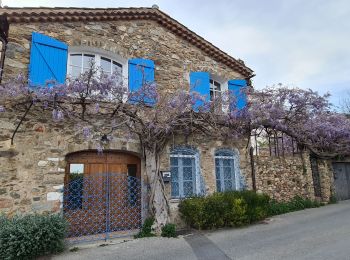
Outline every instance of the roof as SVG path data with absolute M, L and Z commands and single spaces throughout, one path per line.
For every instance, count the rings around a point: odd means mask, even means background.
M 197 47 L 216 60 L 223 63 L 239 72 L 245 77 L 249 77 L 253 75 L 253 70 L 246 66 L 243 61 L 235 59 L 189 29 L 157 8 L 70 8 L 56 7 L 52 8 L 40 7 L 35 7 L 13 8 L 7 7 L 5 8 L 0 8 L 0 15 L 6 15 L 9 23 L 47 22 L 56 22 L 99 21 L 126 20 L 152 20 L 156 22 Z

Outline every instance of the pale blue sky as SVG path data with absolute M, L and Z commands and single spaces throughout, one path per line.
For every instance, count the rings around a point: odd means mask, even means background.
M 333 96 L 331 100 L 337 105 L 344 95 L 350 91 L 350 0 L 344 0 L 193 0 L 130 0 L 126 1 L 106 0 L 3 0 L 3 5 L 15 7 L 27 6 L 102 7 L 137 7 L 141 6 L 150 7 L 154 4 L 158 5 L 160 9 L 235 58 L 242 58 L 249 67 L 255 71 L 254 86 L 258 88 L 277 83 L 281 83 L 316 90 L 322 93 L 329 91 Z

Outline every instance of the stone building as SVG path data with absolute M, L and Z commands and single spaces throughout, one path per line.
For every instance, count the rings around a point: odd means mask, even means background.
M 189 90 L 192 79 L 202 79 L 201 91 L 209 97 L 232 88 L 232 84 L 244 86 L 254 74 L 241 60 L 233 58 L 157 8 L 127 8 L 105 9 L 67 8 L 1 8 L 0 15 L 7 17 L 8 24 L 7 41 L 3 71 L 3 82 L 23 72 L 35 84 L 43 84 L 45 80 L 53 78 L 62 83 L 67 76 L 75 76 L 85 71 L 87 62 L 91 60 L 110 73 L 118 69 L 126 80 L 129 90 L 138 88 L 131 79 L 137 77 L 136 67 L 140 66 L 147 70 L 149 79 L 154 80 L 161 91 L 169 91 L 182 87 Z M 110 229 L 126 230 L 138 227 L 145 209 L 136 207 L 142 192 L 131 193 L 134 181 L 136 189 L 142 186 L 144 163 L 138 140 L 125 138 L 125 133 L 119 132 L 114 134 L 113 142 L 108 143 L 102 155 L 98 155 L 95 146 L 78 135 L 72 125 L 53 123 L 49 115 L 36 121 L 25 120 L 16 135 L 15 142 L 11 145 L 11 136 L 21 116 L 7 111 L 0 114 L 0 211 L 8 214 L 36 212 L 64 212 L 72 225 L 81 226 L 79 219 L 88 216 L 84 226 L 105 225 L 106 200 L 114 205 L 108 205 Z M 253 183 L 257 190 L 266 193 L 279 200 L 286 200 L 298 195 L 315 199 L 314 186 L 309 157 L 306 152 L 291 156 L 278 157 L 251 155 L 246 147 L 247 139 L 240 142 L 225 140 L 204 140 L 199 137 L 186 138 L 179 136 L 167 145 L 161 159 L 161 166 L 172 213 L 172 221 L 179 222 L 176 209 L 179 199 L 196 194 L 204 194 L 231 189 L 239 190 L 245 188 L 252 189 Z M 329 200 L 332 178 L 328 170 L 324 170 L 322 182 L 323 200 Z M 74 186 L 72 176 L 78 180 L 83 175 L 87 178 L 96 175 L 89 184 L 86 180 Z M 107 172 L 115 172 L 123 176 L 109 176 L 109 186 L 104 186 Z M 65 205 L 72 195 L 79 197 L 69 205 Z M 73 194 L 65 194 L 65 189 L 74 189 Z M 83 234 L 83 229 L 76 233 Z M 85 205 L 90 203 L 90 209 Z

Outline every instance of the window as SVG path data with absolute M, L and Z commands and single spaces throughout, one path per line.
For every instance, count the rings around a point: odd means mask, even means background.
M 235 159 L 235 155 L 233 151 L 229 150 L 220 150 L 215 153 L 215 169 L 216 179 L 217 191 L 221 192 L 231 190 L 240 190 L 240 181 L 238 169 L 240 168 L 236 165 Z
M 83 184 L 84 168 L 84 164 L 70 164 L 69 167 L 69 191 L 67 205 L 68 209 L 82 209 L 83 195 Z
M 70 53 L 69 57 L 69 61 L 68 72 L 70 76 L 74 78 L 87 71 L 91 68 L 91 64 L 94 64 L 102 72 L 108 75 L 112 75 L 113 73 L 117 73 L 117 75 L 122 75 L 123 65 L 118 62 L 108 57 L 103 56 L 98 54 L 84 53 Z
M 210 79 L 210 100 L 212 101 L 216 99 L 221 97 L 221 84 L 219 82 L 212 79 Z
M 171 179 L 171 194 L 172 198 L 183 198 L 190 197 L 194 195 L 198 195 L 202 193 L 201 190 L 201 181 L 198 164 L 199 158 L 198 153 L 194 149 L 180 148 L 172 151 L 170 157 Z

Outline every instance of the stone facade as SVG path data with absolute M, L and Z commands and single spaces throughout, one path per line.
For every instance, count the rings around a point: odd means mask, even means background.
M 130 22 L 124 21 L 76 23 L 35 23 L 29 24 L 27 23 L 10 25 L 9 36 L 9 43 L 7 47 L 4 71 L 4 80 L 16 76 L 20 73 L 28 74 L 27 67 L 29 63 L 31 36 L 33 31 L 47 35 L 67 43 L 70 47 L 85 46 L 107 51 L 113 54 L 116 54 L 126 59 L 135 58 L 144 58 L 153 60 L 156 66 L 155 79 L 160 90 L 168 91 L 181 88 L 189 89 L 189 75 L 190 71 L 208 71 L 214 75 L 227 80 L 244 77 L 227 66 L 216 61 L 202 51 L 192 45 L 188 42 L 178 37 L 165 28 L 152 21 L 139 20 Z
M 136 57 L 150 59 L 155 62 L 155 80 L 159 89 L 165 92 L 182 88 L 189 89 L 189 72 L 194 71 L 206 71 L 224 80 L 244 78 L 244 76 L 224 63 L 218 61 L 190 42 L 178 36 L 155 21 L 142 19 L 131 20 L 58 22 L 27 22 L 10 24 L 9 36 L 3 77 L 5 81 L 21 73 L 27 75 L 30 53 L 31 33 L 35 31 L 55 38 L 68 44 L 69 48 L 83 46 L 104 51 L 128 59 Z M 21 115 L 10 111 L 0 114 L 0 211 L 9 214 L 35 212 L 59 212 L 62 207 L 62 192 L 66 168 L 65 156 L 72 152 L 96 149 L 96 145 L 84 139 L 81 132 L 77 130 L 80 126 L 65 122 L 61 123 L 52 122 L 51 115 L 35 120 L 35 109 L 29 114 L 16 135 L 14 145 L 10 145 L 10 139 Z M 296 195 L 314 198 L 312 178 L 309 162 L 304 153 L 303 157 L 279 158 L 259 156 L 255 158 L 257 189 L 270 195 L 277 200 L 287 200 Z M 214 156 L 216 149 L 229 148 L 239 154 L 239 168 L 248 189 L 252 189 L 251 164 L 248 151 L 245 146 L 248 140 L 235 143 L 229 140 L 206 140 L 201 135 L 188 138 L 176 137 L 167 146 L 161 157 L 161 170 L 169 171 L 169 155 L 171 147 L 179 145 L 189 145 L 195 147 L 199 152 L 201 172 L 204 178 L 206 194 L 216 192 Z M 134 138 L 127 138 L 125 130 L 114 133 L 113 140 L 106 145 L 105 150 L 134 152 L 142 158 L 139 141 Z M 170 200 L 170 186 L 167 182 L 166 187 L 168 192 L 173 222 L 179 222 L 177 210 L 178 200 Z M 329 172 L 321 170 L 323 178 L 322 189 L 327 190 L 332 177 Z M 324 200 L 328 199 L 329 195 L 325 193 Z M 106 125 L 101 120 L 101 127 Z
M 315 199 L 313 188 L 313 182 L 310 163 L 308 154 L 306 152 L 292 156 L 279 157 L 265 156 L 255 156 L 256 178 L 257 191 L 270 195 L 270 197 L 278 201 L 287 201 L 296 196 L 307 197 L 305 198 Z

